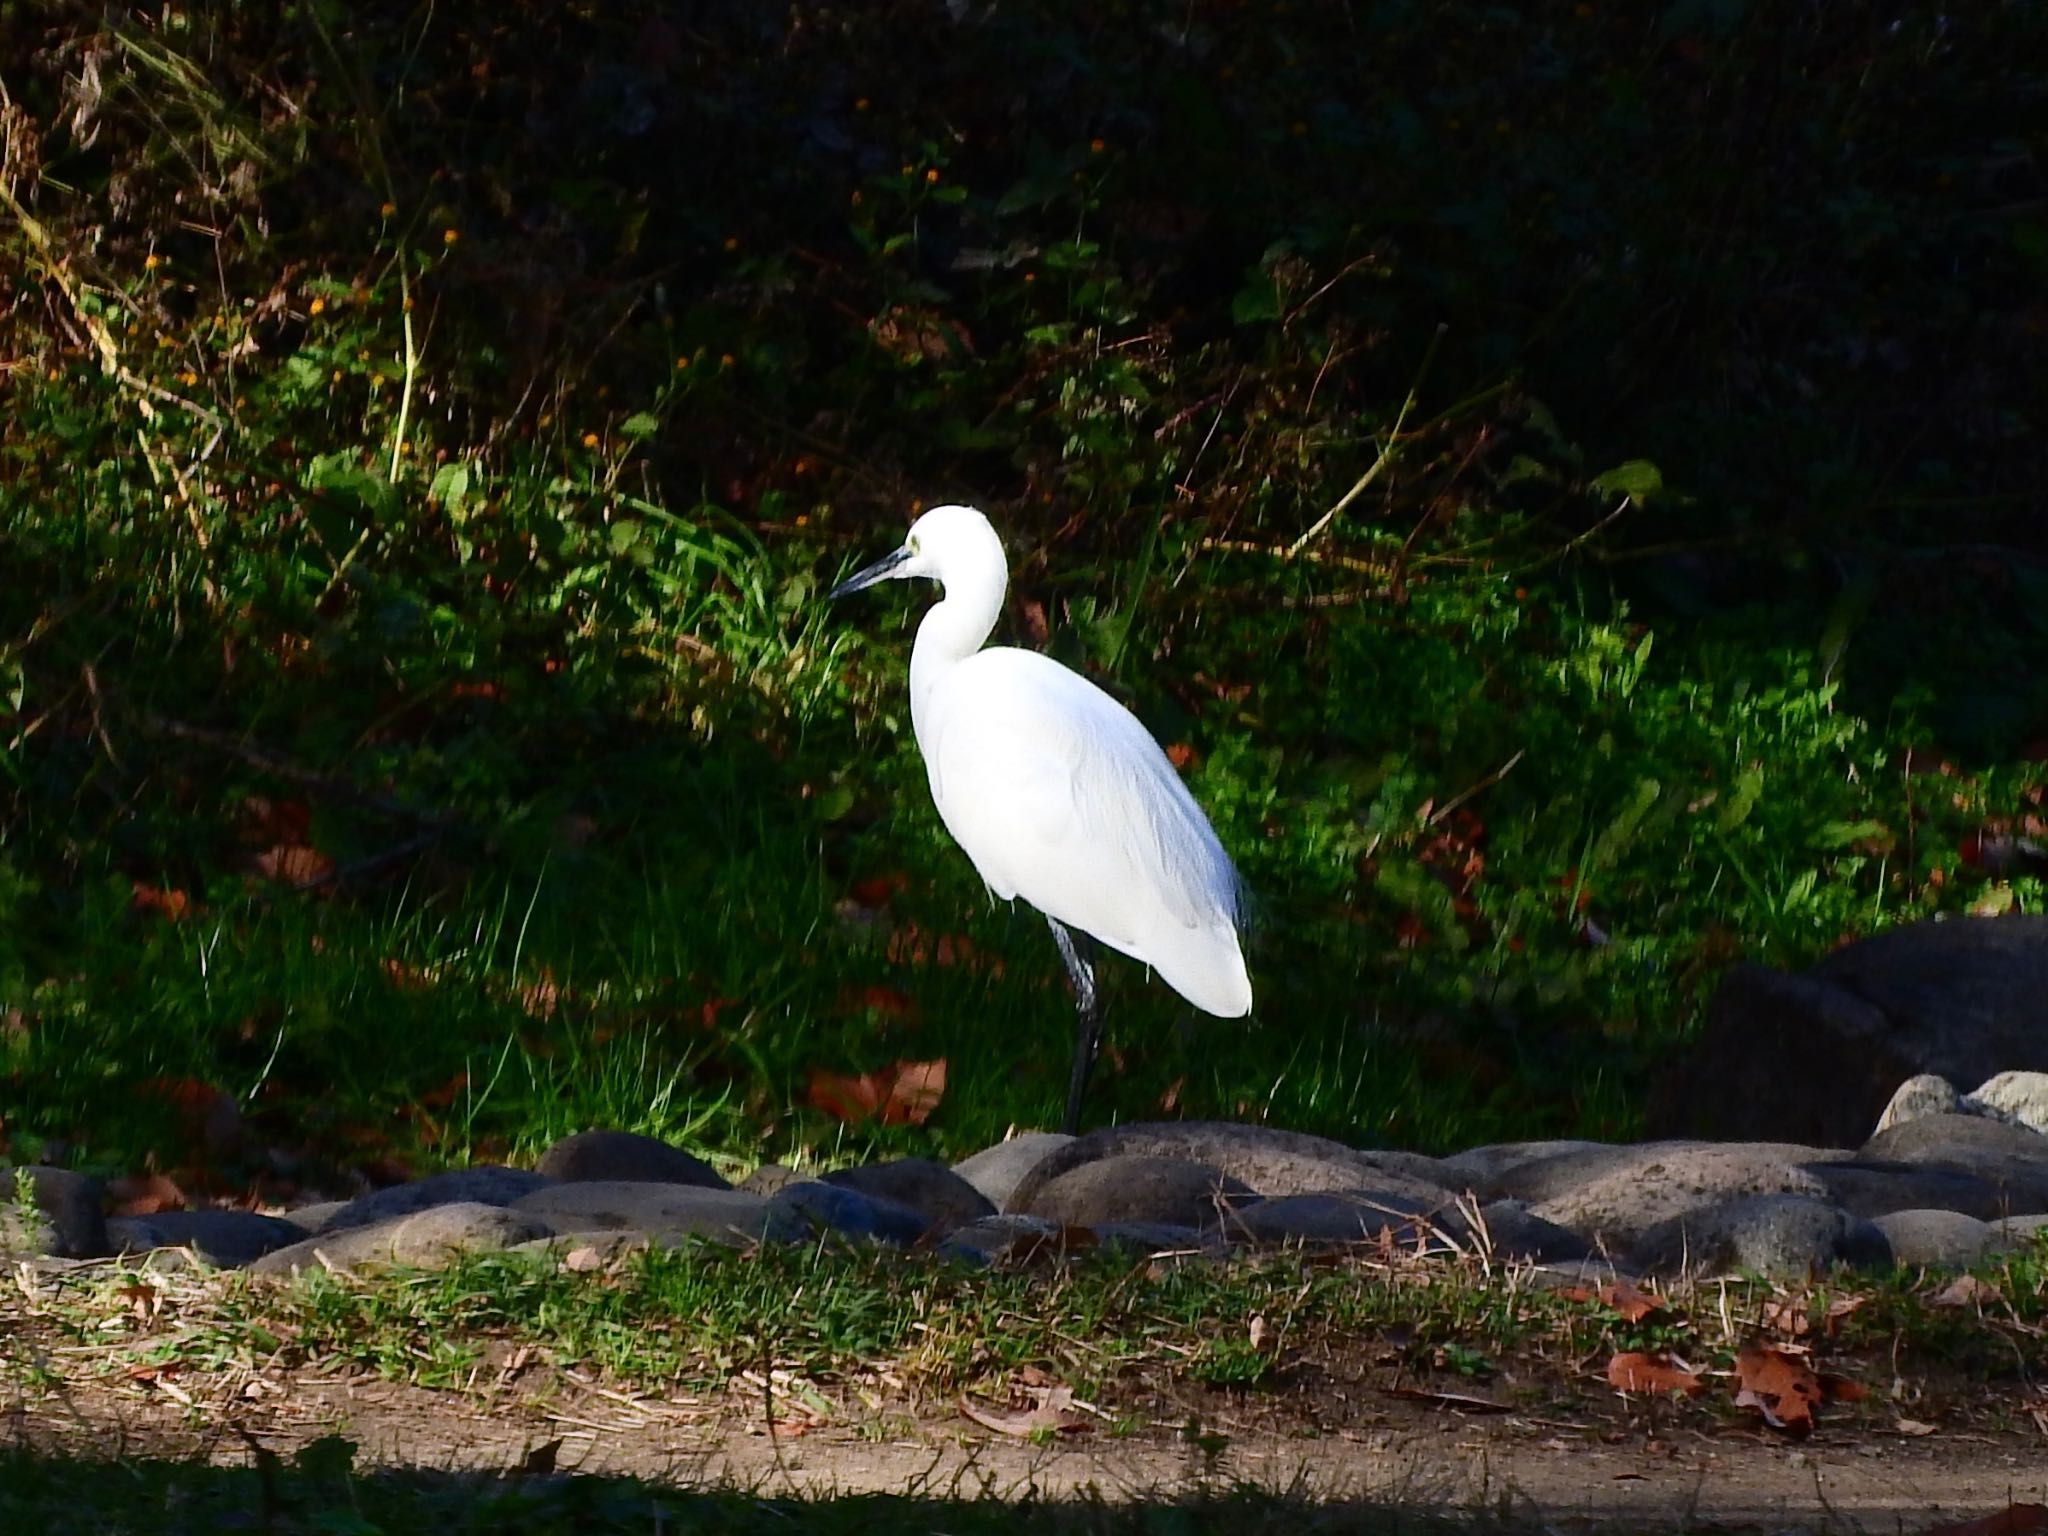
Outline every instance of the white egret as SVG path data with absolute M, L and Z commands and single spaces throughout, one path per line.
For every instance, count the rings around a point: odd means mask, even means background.
M 919 516 L 902 547 L 840 583 L 827 596 L 836 598 L 889 579 L 921 577 L 939 581 L 944 595 L 920 621 L 910 663 L 911 718 L 939 816 L 995 896 L 1022 899 L 1046 916 L 1075 991 L 1078 1028 L 1064 1127 L 1074 1133 L 1102 1027 L 1092 967 L 1068 931 L 1073 928 L 1149 966 L 1191 1004 L 1220 1017 L 1248 1015 L 1253 996 L 1239 939 L 1240 882 L 1212 827 L 1155 740 L 1127 709 L 1092 683 L 1044 655 L 1011 647 L 982 648 L 1001 610 L 1009 576 L 1002 542 L 980 510 L 948 504 Z

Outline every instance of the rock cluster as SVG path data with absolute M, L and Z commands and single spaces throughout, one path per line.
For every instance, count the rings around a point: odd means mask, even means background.
M 847 1241 L 926 1247 L 978 1265 L 1103 1245 L 1192 1257 L 1301 1246 L 1477 1254 L 1495 1261 L 1609 1266 L 1640 1274 L 1755 1272 L 1794 1276 L 1830 1266 L 1957 1265 L 2024 1241 L 2048 1224 L 2048 1137 L 2033 1118 L 2048 1101 L 2048 1076 L 2005 1073 L 1969 1096 L 1909 1083 L 1876 1135 L 1855 1150 L 1778 1142 L 1524 1143 L 1479 1147 L 1445 1158 L 1366 1149 L 1259 1126 L 1185 1122 L 1115 1126 L 1078 1138 L 1033 1133 L 993 1146 L 951 1167 L 910 1158 L 808 1177 L 768 1164 L 734 1188 L 706 1163 L 658 1140 L 616 1131 L 587 1131 L 552 1146 L 534 1170 L 475 1166 L 276 1216 L 217 1209 L 107 1219 L 91 1180 L 55 1167 L 13 1170 L 12 1200 L 0 1204 L 0 1251 L 75 1259 L 180 1247 L 208 1264 L 270 1274 L 378 1262 L 430 1267 L 463 1250 L 550 1249 L 587 1263 L 639 1244 Z
M 1658 1136 L 1702 1136 L 1720 1140 L 1779 1139 L 1834 1146 L 1863 1135 L 1901 1082 L 1925 1073 L 1957 1083 L 1982 1082 L 2005 1069 L 2040 1075 L 2048 1066 L 2048 915 L 2022 914 L 1924 921 L 1901 925 L 1839 949 L 1800 974 L 1745 963 L 1729 969 L 1716 987 L 1699 1040 L 1676 1058 L 1648 1104 L 1648 1129 Z

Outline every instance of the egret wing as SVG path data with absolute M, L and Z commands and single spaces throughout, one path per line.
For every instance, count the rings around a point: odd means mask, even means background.
M 997 648 L 978 653 L 956 668 L 933 715 L 933 739 L 924 743 L 934 796 L 944 820 L 996 894 L 1017 897 L 1123 951 L 1145 958 L 1147 933 L 1164 923 L 1190 930 L 1234 922 L 1238 911 L 1236 875 L 1209 825 L 1162 751 L 1132 714 L 1084 678 L 1035 653 Z

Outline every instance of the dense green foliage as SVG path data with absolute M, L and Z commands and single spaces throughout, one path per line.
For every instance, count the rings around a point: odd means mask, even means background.
M 901 694 L 910 604 L 821 612 L 821 585 L 940 498 L 989 507 L 1015 556 L 1012 631 L 1121 691 L 1180 756 L 1261 900 L 1254 1027 L 1214 1026 L 1121 965 L 1108 983 L 1119 1064 L 1102 1109 L 1239 1114 L 1421 1146 L 1504 1132 L 1629 1130 L 1644 1077 L 1734 956 L 1797 961 L 1858 930 L 1932 910 L 2038 908 L 2048 586 L 2030 454 L 2044 427 L 2039 293 L 2048 251 L 2031 140 L 2044 21 L 2020 2 L 1956 16 L 1676 5 L 1647 26 L 1604 8 L 1379 5 L 1004 6 L 660 7 L 100 7 L 1 3 L 0 772 L 0 1123 L 25 1146 L 55 1137 L 116 1162 L 172 1141 L 198 1082 L 241 1099 L 271 1141 L 340 1158 L 504 1152 L 592 1122 L 682 1133 L 731 1154 L 832 1142 L 806 1075 L 945 1057 L 952 1077 L 927 1136 L 958 1146 L 1049 1115 L 1063 1077 L 1059 966 L 1031 915 L 992 910 L 927 806 Z

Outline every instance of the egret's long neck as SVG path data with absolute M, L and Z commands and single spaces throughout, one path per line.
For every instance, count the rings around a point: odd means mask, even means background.
M 921 746 L 927 741 L 927 709 L 933 693 L 950 669 L 980 648 L 994 627 L 1007 589 L 1007 566 L 999 543 L 991 536 L 985 556 L 962 569 L 949 569 L 944 576 L 944 598 L 926 612 L 918 628 L 911 659 L 910 673 L 913 725 Z

